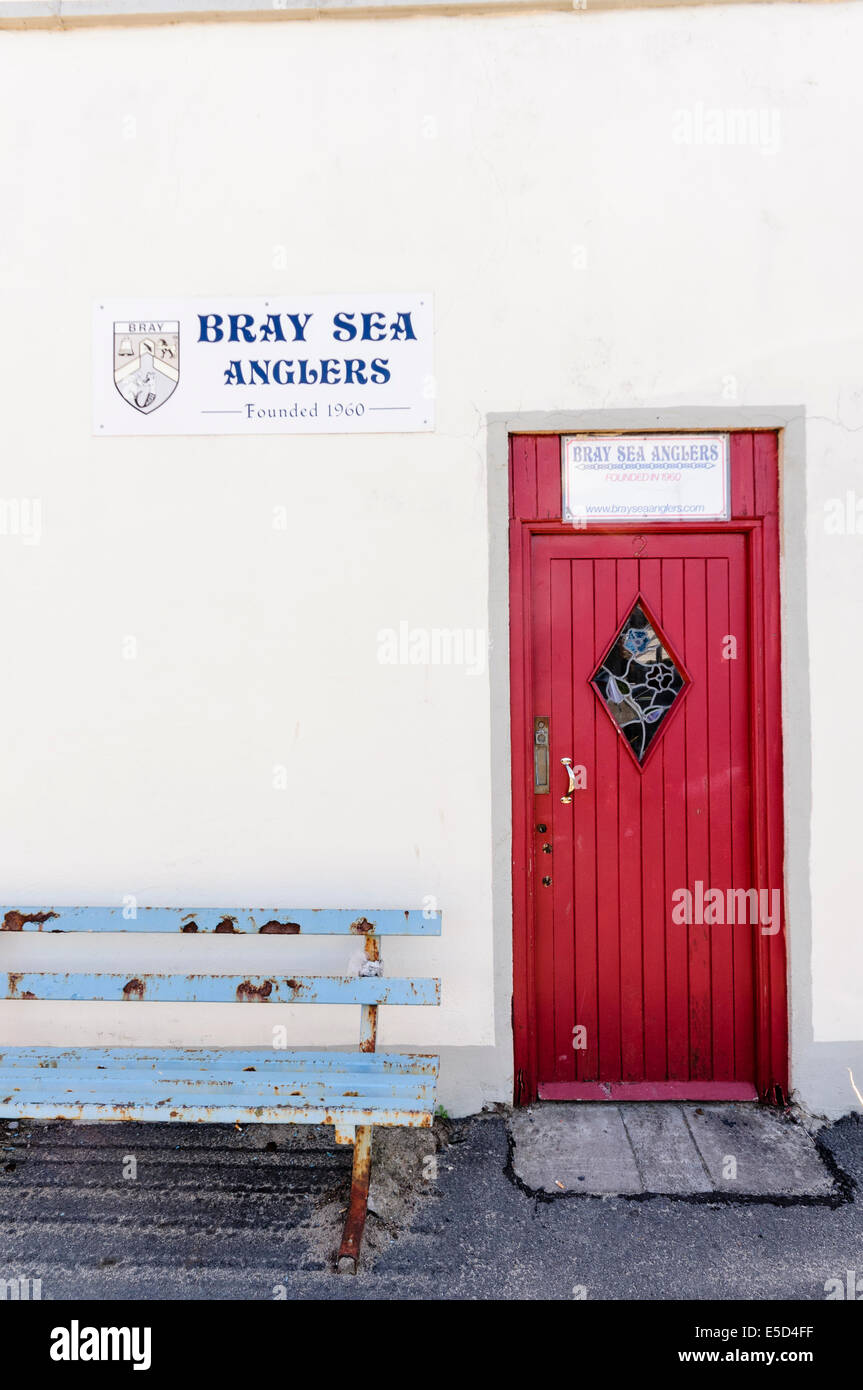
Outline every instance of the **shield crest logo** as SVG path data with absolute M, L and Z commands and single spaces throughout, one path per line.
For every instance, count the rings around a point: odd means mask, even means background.
M 120 394 L 129 405 L 143 414 L 150 414 L 164 404 L 174 392 L 179 380 L 179 321 L 125 321 L 114 323 L 114 382 Z

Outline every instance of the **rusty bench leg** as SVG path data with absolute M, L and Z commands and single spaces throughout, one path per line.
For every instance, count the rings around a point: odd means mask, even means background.
M 372 1125 L 357 1126 L 354 1145 L 352 1177 L 349 1205 L 336 1268 L 341 1273 L 356 1273 L 367 1211 L 370 1176 Z

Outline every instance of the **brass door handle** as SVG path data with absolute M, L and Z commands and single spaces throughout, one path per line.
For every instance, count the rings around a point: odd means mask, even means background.
M 572 794 L 576 787 L 575 775 L 573 770 L 571 758 L 565 757 L 561 759 L 562 765 L 566 768 L 568 775 L 569 783 L 568 781 L 567 795 L 561 797 L 562 804 L 570 804 L 572 800 Z

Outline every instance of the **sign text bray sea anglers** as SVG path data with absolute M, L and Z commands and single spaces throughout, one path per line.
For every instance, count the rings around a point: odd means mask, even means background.
M 231 359 L 223 372 L 227 385 L 324 385 L 384 383 L 390 380 L 389 362 L 385 357 L 376 356 L 369 361 L 359 357 L 308 359 L 263 358 Z M 212 344 L 263 344 L 265 352 L 268 345 L 285 344 L 307 344 L 306 331 L 313 316 L 309 313 L 270 313 L 260 322 L 250 313 L 223 315 L 200 313 L 198 342 Z M 339 343 L 371 343 L 416 340 L 411 312 L 400 312 L 389 320 L 380 312 L 364 312 L 358 316 L 354 312 L 338 311 L 332 317 L 332 339 Z

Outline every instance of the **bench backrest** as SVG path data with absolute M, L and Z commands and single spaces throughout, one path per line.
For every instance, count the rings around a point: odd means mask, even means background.
M 228 910 L 149 907 L 63 907 L 59 908 L 1 908 L 0 931 L 61 932 L 107 932 L 248 934 L 383 936 L 439 936 L 441 932 L 441 915 L 439 911 L 410 910 L 245 908 Z
M 264 976 L 208 974 L 147 974 L 32 971 L 0 972 L 0 1000 L 74 1000 L 130 1002 L 283 1003 L 353 1004 L 363 1005 L 360 1045 L 362 1051 L 374 1051 L 378 1005 L 437 1005 L 440 1001 L 440 980 L 424 978 L 384 977 L 380 972 L 380 936 L 440 936 L 441 913 L 418 910 L 296 909 L 210 909 L 69 907 L 65 908 L 1 908 L 0 932 L 37 932 L 49 934 L 71 932 L 192 934 L 350 936 L 363 940 L 365 963 L 360 974 L 336 976 Z

